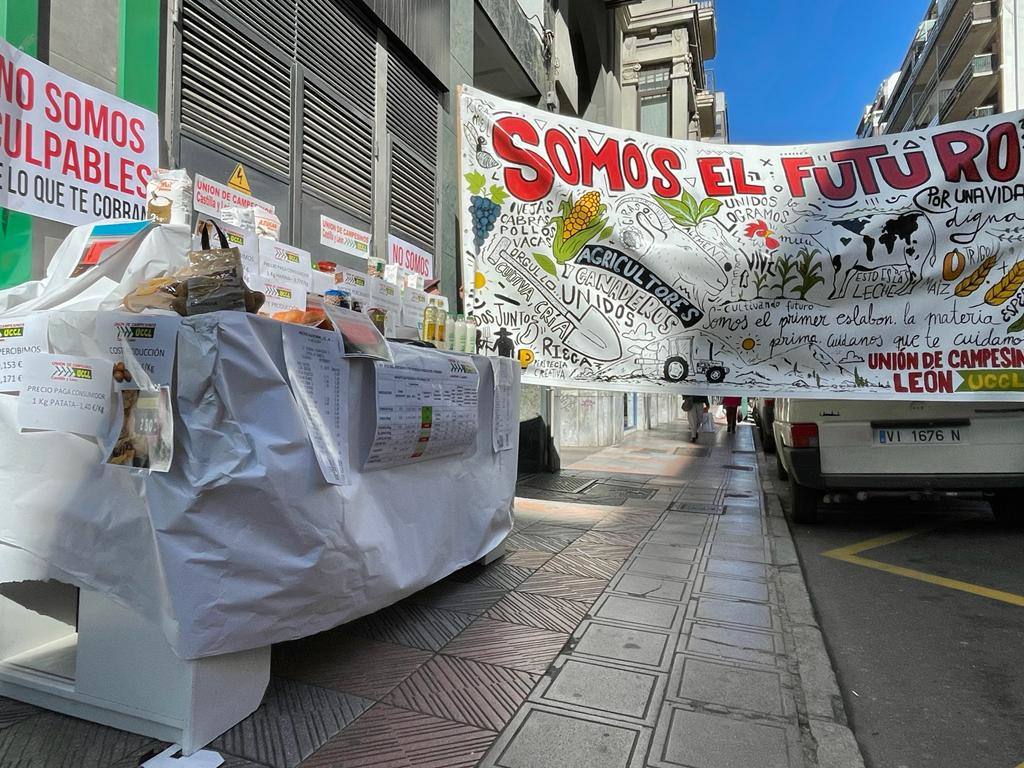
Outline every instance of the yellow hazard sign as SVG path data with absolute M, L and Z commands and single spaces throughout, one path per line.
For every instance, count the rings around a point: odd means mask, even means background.
M 227 185 L 247 195 L 251 195 L 251 189 L 246 174 L 242 165 L 238 163 L 227 181 Z

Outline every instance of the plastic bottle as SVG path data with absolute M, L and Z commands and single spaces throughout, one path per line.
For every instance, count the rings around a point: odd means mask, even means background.
M 445 330 L 444 349 L 449 350 L 449 351 L 454 349 L 455 320 L 453 316 L 448 316 L 445 325 Z
M 437 319 L 437 314 L 436 309 L 431 305 L 427 305 L 423 312 L 421 340 L 428 342 L 432 342 L 435 340 Z
M 434 305 L 435 317 L 435 332 L 434 336 L 435 346 L 445 348 L 447 321 L 447 316 L 441 307 Z
M 477 321 L 475 317 L 471 317 L 466 319 L 466 333 L 464 346 L 462 351 L 469 354 L 476 354 L 476 345 Z
M 464 351 L 466 339 L 467 326 L 465 321 L 461 315 L 458 315 L 455 323 L 454 340 L 454 351 L 459 352 Z

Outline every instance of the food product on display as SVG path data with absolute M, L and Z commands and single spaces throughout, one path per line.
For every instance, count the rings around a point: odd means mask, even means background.
M 444 347 L 446 339 L 447 325 L 447 315 L 441 307 L 436 307 L 436 322 L 434 339 L 439 347 Z
M 422 321 L 422 333 L 421 340 L 429 342 L 433 342 L 436 334 L 437 318 L 437 312 L 435 307 L 429 305 L 424 309 Z
M 368 315 L 371 321 L 383 336 L 385 333 L 387 314 L 387 310 L 380 308 L 370 308 L 368 311 Z
M 367 260 L 367 272 L 369 276 L 381 279 L 385 278 L 385 260 L 377 257 L 369 257 Z
M 333 306 L 341 307 L 347 309 L 351 309 L 350 294 L 346 291 L 342 289 L 333 289 L 325 292 L 324 296 L 324 300 L 326 304 Z
M 156 169 L 147 185 L 147 214 L 149 218 L 160 223 L 190 226 L 191 220 L 192 182 L 185 170 L 179 169 L 172 170 L 164 169 Z
M 121 383 L 130 383 L 132 380 L 132 374 L 127 370 L 126 365 L 123 361 L 119 361 L 113 364 L 113 377 L 116 382 Z
M 317 270 L 324 273 L 334 274 L 336 272 L 337 264 L 334 262 L 325 260 L 317 262 L 316 267 Z
M 177 278 L 164 276 L 148 280 L 137 287 L 123 299 L 123 303 L 126 310 L 137 313 L 149 309 L 156 309 L 171 310 L 171 303 L 177 297 L 180 283 Z
M 258 236 L 278 240 L 280 233 L 280 220 L 276 215 L 265 209 L 257 207 L 227 207 L 220 210 L 220 217 L 225 223 L 244 228 L 255 230 Z

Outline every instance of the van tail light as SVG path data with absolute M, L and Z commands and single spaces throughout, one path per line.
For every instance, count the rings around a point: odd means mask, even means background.
M 792 448 L 817 448 L 819 445 L 819 437 L 817 424 L 811 423 L 798 423 L 790 425 L 790 443 Z

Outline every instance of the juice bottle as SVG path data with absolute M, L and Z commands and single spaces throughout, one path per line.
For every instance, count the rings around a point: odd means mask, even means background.
M 434 341 L 437 342 L 436 346 L 445 347 L 447 323 L 447 316 L 441 308 L 435 305 L 435 328 Z
M 431 304 L 424 308 L 421 337 L 421 340 L 431 342 L 435 341 L 437 320 L 437 311 Z
M 457 317 L 455 324 L 453 351 L 460 352 L 464 351 L 466 339 L 467 328 L 466 323 L 461 315 Z

